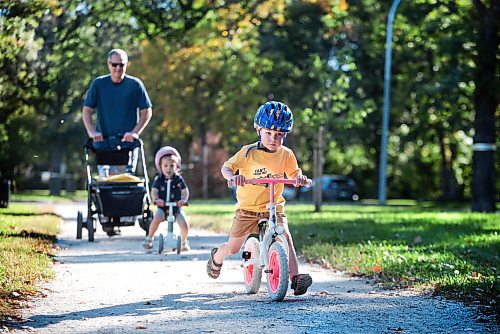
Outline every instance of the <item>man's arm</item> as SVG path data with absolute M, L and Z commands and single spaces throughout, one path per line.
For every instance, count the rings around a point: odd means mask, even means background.
M 151 107 L 143 109 L 139 113 L 139 120 L 135 127 L 129 132 L 125 133 L 123 137 L 123 141 L 132 141 L 139 136 L 141 132 L 142 132 L 149 122 L 152 116 L 152 109 Z
M 96 130 L 92 122 L 92 113 L 94 109 L 90 107 L 86 106 L 84 106 L 82 112 L 82 119 L 88 135 L 90 139 L 91 138 L 95 141 L 102 141 L 103 137 L 101 133 L 96 131 Z

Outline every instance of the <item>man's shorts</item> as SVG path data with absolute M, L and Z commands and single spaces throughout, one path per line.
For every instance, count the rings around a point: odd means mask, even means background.
M 269 218 L 269 212 L 255 212 L 239 209 L 237 209 L 234 216 L 232 225 L 230 233 L 230 237 L 240 237 L 245 236 L 251 234 L 258 234 L 258 221 L 265 218 Z M 287 225 L 287 216 L 283 213 L 276 213 L 278 225 Z

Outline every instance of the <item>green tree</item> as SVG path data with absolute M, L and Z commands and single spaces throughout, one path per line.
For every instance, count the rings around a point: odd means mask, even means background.
M 35 124 L 40 120 L 31 100 L 37 93 L 36 85 L 37 81 L 36 73 L 30 70 L 32 66 L 36 61 L 36 55 L 41 46 L 40 42 L 33 33 L 38 24 L 37 21 L 42 15 L 44 11 L 51 8 L 46 1 L 34 1 L 31 5 L 15 2 L 3 3 L 0 7 L 0 131 L 0 178 L 13 179 L 34 156 L 40 157 L 42 145 L 37 142 L 36 132 L 31 129 L 36 128 Z
M 473 80 L 474 67 L 472 62 L 475 50 L 473 8 L 469 2 L 447 1 L 436 2 L 418 1 L 413 3 L 401 2 L 394 24 L 392 93 L 390 124 L 388 177 L 390 186 L 389 193 L 395 197 L 439 197 L 445 199 L 460 199 L 464 193 L 470 194 L 471 157 L 470 150 L 471 139 L 474 132 L 472 124 L 474 106 L 472 96 L 476 86 Z M 349 94 L 357 105 L 364 103 L 375 107 L 373 112 L 358 113 L 356 108 L 348 113 L 363 119 L 363 147 L 369 149 L 370 155 L 369 160 L 378 161 L 381 111 L 383 61 L 386 19 L 390 3 L 383 3 L 371 1 L 350 1 L 348 23 L 352 28 L 348 36 L 353 46 L 352 53 L 356 65 L 351 77 Z M 366 179 L 375 179 L 374 174 Z

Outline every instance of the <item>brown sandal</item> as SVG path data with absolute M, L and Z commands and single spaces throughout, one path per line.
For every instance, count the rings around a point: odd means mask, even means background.
M 214 279 L 218 278 L 220 274 L 222 265 L 215 262 L 214 257 L 215 253 L 217 252 L 218 248 L 213 248 L 210 253 L 210 257 L 207 263 L 207 268 L 206 266 L 208 276 Z

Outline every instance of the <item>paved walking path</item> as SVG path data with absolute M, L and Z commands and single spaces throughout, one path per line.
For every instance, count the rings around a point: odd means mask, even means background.
M 384 291 L 376 289 L 364 280 L 347 277 L 339 273 L 304 264 L 301 271 L 310 273 L 314 281 L 308 293 L 302 296 L 294 296 L 291 289 L 282 303 L 270 302 L 263 284 L 259 294 L 247 295 L 244 290 L 238 256 L 226 261 L 221 275 L 218 280 L 209 279 L 205 267 L 210 249 L 228 238 L 204 231 L 191 231 L 192 250 L 178 255 L 171 253 L 165 255 L 145 251 L 141 245 L 145 233 L 138 226 L 122 228 L 123 235 L 110 238 L 99 227 L 93 243 L 87 242 L 85 229 L 82 240 L 76 240 L 76 212 L 85 205 L 58 204 L 54 208 L 64 219 L 58 243 L 61 248 L 56 258 L 56 279 L 43 285 L 44 296 L 36 298 L 23 313 L 24 321 L 15 325 L 10 333 L 269 333 L 485 333 L 499 329 L 479 322 L 474 310 L 459 303 L 436 298 L 418 296 L 411 292 Z

